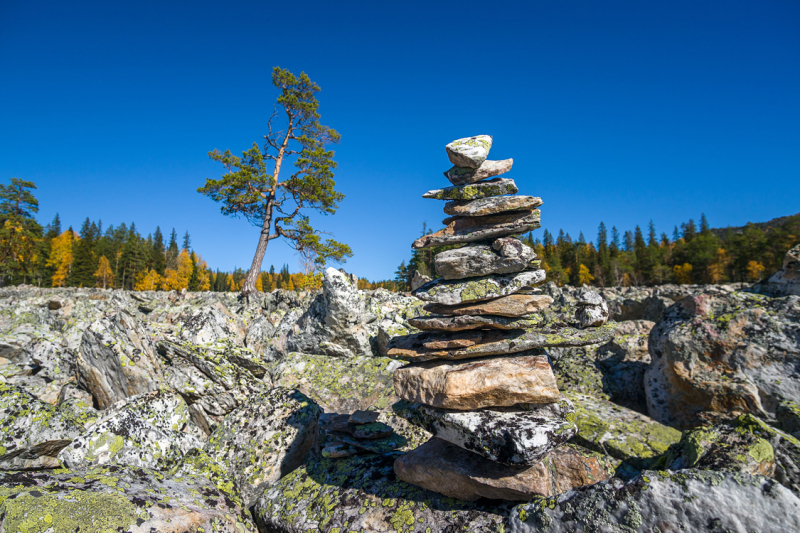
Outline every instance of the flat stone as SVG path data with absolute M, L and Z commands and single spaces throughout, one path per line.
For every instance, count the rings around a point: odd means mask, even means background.
M 444 409 L 469 410 L 487 407 L 505 407 L 523 403 L 549 403 L 558 401 L 559 393 L 555 376 L 545 354 L 524 356 L 475 359 L 464 362 L 436 361 L 405 366 L 394 371 L 394 385 L 396 394 L 402 399 Z
M 469 302 L 475 302 L 509 295 L 521 289 L 545 281 L 545 270 L 536 270 L 512 274 L 488 276 L 466 280 L 449 280 L 437 279 L 422 286 L 412 293 L 417 298 L 424 301 L 448 305 L 454 305 Z
M 540 315 L 531 315 L 527 317 L 479 316 L 461 315 L 463 316 L 422 316 L 413 318 L 408 321 L 410 325 L 423 331 L 444 331 L 455 332 L 476 329 L 497 329 L 506 330 L 531 328 L 540 324 L 544 318 Z
M 398 402 L 392 406 L 395 412 L 439 438 L 493 461 L 507 465 L 533 464 L 541 460 L 548 453 L 574 436 L 579 429 L 572 421 L 573 405 L 563 396 L 558 402 L 546 404 L 525 404 L 510 408 L 497 408 L 474 411 L 460 411 L 439 409 L 405 401 Z
M 421 237 L 412 243 L 412 249 L 418 249 L 433 246 L 468 243 L 472 242 L 489 240 L 510 235 L 519 235 L 531 231 L 540 227 L 540 210 L 532 210 L 501 214 L 482 217 L 453 217 L 443 220 L 446 227 L 434 233 Z
M 413 362 L 421 362 L 439 359 L 451 360 L 468 359 L 493 355 L 511 354 L 537 348 L 576 346 L 608 342 L 614 334 L 618 325 L 612 322 L 601 326 L 584 329 L 556 325 L 544 327 L 534 330 L 472 330 L 469 334 L 480 333 L 482 337 L 481 342 L 465 348 L 437 350 L 425 348 L 424 344 L 434 334 L 422 333 L 393 337 L 387 345 L 387 356 Z M 466 333 L 452 333 L 454 339 Z
M 517 239 L 511 238 L 496 239 L 492 246 L 486 245 L 470 245 L 459 248 L 438 253 L 434 258 L 436 273 L 445 279 L 458 279 L 495 274 L 503 274 L 519 272 L 529 268 L 531 262 L 536 256 L 534 250 Z
M 348 419 L 348 423 L 352 425 L 372 424 L 378 420 L 379 413 L 375 411 L 363 410 L 357 410 L 353 413 L 352 413 Z
M 505 159 L 507 160 L 494 161 L 486 160 L 477 168 L 455 166 L 443 173 L 453 185 L 459 186 L 473 183 L 508 172 L 512 167 L 513 163 L 513 159 Z
M 510 211 L 531 210 L 542 205 L 542 199 L 538 197 L 526 196 L 497 196 L 470 200 L 455 200 L 449 201 L 445 204 L 444 211 L 447 215 L 462 216 L 485 216 Z
M 510 194 L 514 194 L 519 191 L 513 180 L 505 178 L 495 178 L 490 180 L 462 186 L 454 186 L 441 189 L 435 189 L 423 194 L 423 198 L 443 200 L 473 200 L 481 198 L 500 196 Z
M 475 333 L 472 335 L 466 334 L 457 338 L 451 338 L 447 336 L 432 337 L 431 339 L 424 342 L 423 347 L 434 350 L 439 349 L 448 349 L 466 347 L 472 346 L 481 341 L 482 337 L 480 333 Z
M 480 135 L 456 140 L 446 145 L 446 150 L 450 162 L 457 166 L 475 168 L 479 168 L 486 159 L 492 146 L 492 137 L 488 135 Z
M 397 477 L 406 482 L 451 497 L 466 501 L 475 501 L 482 498 L 517 501 L 528 501 L 537 496 L 550 497 L 577 488 L 609 479 L 615 473 L 610 463 L 599 455 L 570 446 L 559 448 L 546 455 L 543 460 L 531 466 L 513 466 L 501 465 L 440 439 L 434 437 L 421 446 L 397 459 L 393 465 Z
M 508 317 L 521 317 L 547 309 L 553 302 L 553 298 L 544 294 L 512 294 L 507 296 L 486 301 L 472 302 L 459 305 L 445 305 L 436 303 L 425 305 L 423 309 L 431 314 L 464 316 L 487 315 L 496 315 Z

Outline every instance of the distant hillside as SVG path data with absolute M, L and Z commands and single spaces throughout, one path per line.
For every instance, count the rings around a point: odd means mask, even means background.
M 784 228 L 788 226 L 796 226 L 800 227 L 800 213 L 797 214 L 780 217 L 764 222 L 748 223 L 765 232 L 767 232 L 775 228 Z M 712 228 L 711 231 L 718 237 L 723 237 L 729 233 L 738 234 L 742 233 L 747 226 L 733 227 L 729 227 L 723 228 Z

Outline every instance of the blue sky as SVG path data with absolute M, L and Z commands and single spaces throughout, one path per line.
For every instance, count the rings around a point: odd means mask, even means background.
M 344 268 L 372 280 L 390 278 L 425 223 L 438 227 L 443 203 L 420 198 L 423 192 L 449 184 L 441 173 L 450 167 L 443 146 L 455 138 L 479 134 L 494 135 L 493 159 L 515 158 L 512 173 L 522 193 L 543 197 L 542 227 L 594 239 L 600 220 L 623 231 L 653 220 L 659 233 L 705 212 L 712 226 L 738 225 L 800 212 L 800 2 L 640 2 L 636 1 L 466 2 L 61 2 L 5 0 L 0 5 L 0 183 L 15 177 L 35 181 L 44 224 L 59 212 L 63 222 L 77 227 L 88 216 L 107 225 L 135 221 L 140 231 L 190 231 L 194 248 L 215 268 L 249 267 L 259 231 L 243 220 L 221 216 L 218 205 L 195 191 L 210 177 L 220 177 L 223 168 L 205 155 L 215 147 L 240 152 L 262 138 L 277 92 L 269 81 L 273 65 L 307 73 L 320 85 L 321 121 L 339 131 L 337 188 L 347 195 L 336 215 L 311 219 L 352 247 L 355 254 Z M 272 241 L 263 264 L 298 268 L 297 256 L 281 241 Z

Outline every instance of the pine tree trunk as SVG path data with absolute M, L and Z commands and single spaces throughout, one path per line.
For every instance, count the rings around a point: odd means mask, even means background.
M 252 263 L 244 282 L 242 289 L 241 296 L 246 298 L 251 294 L 257 292 L 256 285 L 257 278 L 260 274 L 262 264 L 269 240 L 269 232 L 271 225 L 273 204 L 272 206 L 272 198 L 269 198 L 268 204 L 257 247 Z

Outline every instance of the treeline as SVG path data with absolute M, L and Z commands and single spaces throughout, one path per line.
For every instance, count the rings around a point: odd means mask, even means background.
M 529 233 L 521 239 L 535 249 L 549 280 L 559 284 L 609 286 L 658 285 L 670 283 L 687 284 L 711 284 L 729 282 L 756 282 L 780 268 L 786 252 L 800 241 L 800 214 L 765 224 L 748 224 L 741 228 L 711 229 L 704 214 L 697 225 L 693 219 L 674 228 L 671 237 L 664 233 L 658 235 L 652 221 L 648 224 L 646 236 L 640 226 L 621 234 L 615 226 L 609 231 L 604 223 L 600 223 L 596 239 L 588 242 L 581 231 L 576 240 L 562 230 L 555 236 L 545 229 L 540 240 Z M 396 273 L 395 281 L 405 290 L 409 288 L 415 270 L 429 276 L 435 276 L 433 261 L 434 255 L 448 247 L 415 250 L 408 264 L 402 262 Z M 423 235 L 432 232 L 423 227 Z

